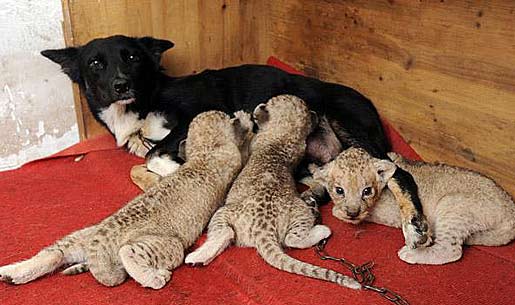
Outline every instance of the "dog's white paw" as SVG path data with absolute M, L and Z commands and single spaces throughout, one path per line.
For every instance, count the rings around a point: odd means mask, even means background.
M 129 152 L 139 157 L 144 157 L 153 146 L 153 144 L 149 142 L 144 143 L 141 137 L 137 134 L 132 134 L 129 138 L 127 142 L 127 147 Z
M 163 177 L 171 174 L 175 172 L 180 166 L 180 164 L 171 159 L 168 155 L 164 155 L 160 156 L 154 156 L 149 159 L 147 163 L 147 169 Z

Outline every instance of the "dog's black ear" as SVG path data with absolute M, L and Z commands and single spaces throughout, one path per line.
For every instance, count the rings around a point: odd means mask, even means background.
M 79 51 L 78 48 L 72 47 L 61 49 L 52 49 L 41 51 L 41 55 L 47 58 L 60 65 L 63 72 L 68 75 L 70 79 L 74 82 L 79 82 L 80 78 L 80 72 L 79 68 L 78 55 Z
M 150 37 L 146 36 L 148 37 L 143 37 L 138 39 L 138 41 L 146 47 L 151 53 L 157 61 L 159 61 L 162 54 L 162 53 L 171 48 L 174 46 L 174 43 L 168 40 L 157 39 Z

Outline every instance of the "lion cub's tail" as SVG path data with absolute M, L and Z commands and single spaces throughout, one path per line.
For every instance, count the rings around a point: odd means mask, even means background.
M 286 254 L 275 236 L 271 235 L 265 235 L 257 246 L 257 250 L 260 255 L 267 263 L 276 268 L 287 272 L 336 283 L 342 286 L 354 289 L 360 289 L 361 285 L 355 280 L 347 276 L 326 268 L 316 266 L 296 259 Z

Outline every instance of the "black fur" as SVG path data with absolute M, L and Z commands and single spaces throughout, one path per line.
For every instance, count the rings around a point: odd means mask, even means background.
M 217 70 L 206 70 L 198 74 L 182 77 L 170 77 L 162 73 L 159 63 L 161 54 L 173 46 L 172 42 L 147 37 L 141 38 L 133 38 L 122 36 L 113 36 L 107 38 L 94 40 L 81 47 L 42 51 L 42 55 L 61 65 L 62 69 L 74 82 L 78 83 L 87 98 L 90 109 L 100 122 L 99 112 L 118 100 L 135 98 L 135 102 L 126 106 L 126 111 L 137 112 L 142 119 L 150 112 L 158 112 L 164 114 L 172 132 L 156 144 L 146 157 L 165 154 L 178 161 L 179 143 L 186 137 L 188 125 L 197 114 L 209 110 L 220 110 L 230 113 L 240 110 L 252 112 L 256 106 L 279 94 L 293 94 L 306 101 L 310 109 L 327 118 L 344 148 L 350 146 L 359 146 L 365 148 L 372 155 L 379 158 L 387 158 L 386 153 L 390 150 L 377 111 L 369 99 L 351 88 L 303 76 L 293 75 L 273 67 L 261 65 L 245 65 Z M 406 173 L 398 173 L 397 176 L 404 191 L 409 192 L 417 211 L 422 212 L 416 186 L 411 177 L 406 177 Z M 122 81 L 125 89 L 121 93 L 116 91 L 113 84 Z

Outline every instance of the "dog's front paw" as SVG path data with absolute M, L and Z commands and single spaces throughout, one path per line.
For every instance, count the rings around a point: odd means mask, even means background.
M 180 164 L 172 159 L 170 156 L 165 154 L 160 156 L 155 155 L 150 157 L 150 158 L 147 162 L 147 169 L 163 177 L 171 174 L 177 170 L 180 166 Z
M 405 243 L 408 248 L 413 249 L 420 247 L 425 247 L 432 243 L 432 239 L 431 232 L 429 226 L 425 217 L 414 217 L 408 222 L 402 223 L 402 229 L 405 240 Z
M 136 156 L 143 157 L 147 154 L 152 147 L 154 145 L 149 142 L 143 140 L 145 139 L 139 135 L 137 133 L 130 136 L 127 142 L 127 147 L 129 152 L 135 154 Z

